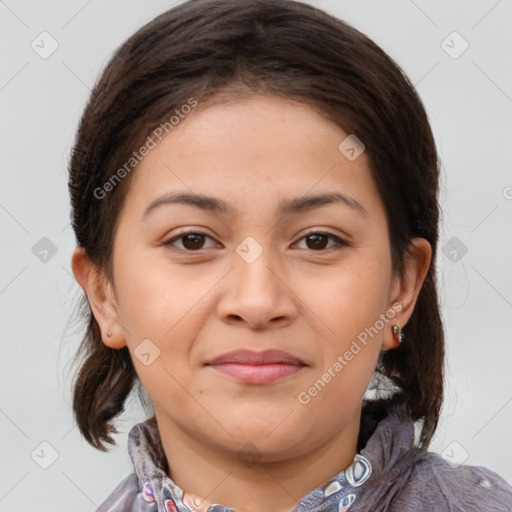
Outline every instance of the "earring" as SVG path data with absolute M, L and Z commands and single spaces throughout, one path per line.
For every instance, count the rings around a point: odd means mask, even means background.
M 110 333 L 109 331 L 107 334 L 108 337 L 111 337 L 112 335 L 111 331 Z
M 396 324 L 392 326 L 392 330 L 395 335 L 397 335 L 398 342 L 401 343 L 403 339 L 403 335 L 402 328 L 398 325 Z

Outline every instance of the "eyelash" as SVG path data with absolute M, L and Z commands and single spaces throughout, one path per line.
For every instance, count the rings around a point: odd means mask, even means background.
M 348 247 L 349 246 L 348 242 L 333 234 L 332 233 L 314 230 L 312 230 L 299 239 L 299 242 L 308 237 L 315 234 L 320 235 L 326 236 L 336 242 L 338 246 L 335 246 L 325 249 L 316 250 L 312 249 L 305 249 L 314 252 L 325 252 L 331 249 L 338 250 L 344 247 Z M 173 243 L 181 238 L 191 234 L 201 235 L 209 238 L 214 239 L 205 233 L 195 230 L 189 230 L 180 233 L 168 240 L 162 243 L 165 246 L 172 246 Z M 194 250 L 182 249 L 172 247 L 172 249 L 177 249 L 175 250 L 191 253 L 198 253 L 205 249 Z

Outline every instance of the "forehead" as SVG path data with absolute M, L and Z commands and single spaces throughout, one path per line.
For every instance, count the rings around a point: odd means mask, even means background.
M 230 213 L 239 213 L 253 200 L 261 206 L 270 203 L 283 205 L 282 199 L 321 192 L 338 192 L 355 199 L 371 208 L 379 199 L 368 165 L 368 158 L 364 152 L 352 162 L 341 153 L 339 146 L 350 135 L 306 105 L 269 96 L 257 96 L 235 102 L 198 106 L 156 144 L 137 166 L 126 199 L 140 215 L 150 203 L 165 192 L 186 192 L 221 197 L 235 209 Z

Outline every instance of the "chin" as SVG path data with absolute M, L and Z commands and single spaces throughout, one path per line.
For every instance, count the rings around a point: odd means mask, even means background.
M 234 421 L 230 421 L 228 431 L 234 436 L 224 439 L 230 444 L 231 448 L 235 447 L 239 449 L 244 446 L 250 451 L 252 449 L 261 454 L 266 453 L 265 458 L 278 460 L 281 454 L 285 454 L 300 445 L 305 443 L 303 426 L 292 423 L 287 421 L 286 415 L 281 415 L 277 421 L 256 421 L 252 422 L 250 417 L 238 422 Z M 290 415 L 289 420 L 294 415 Z

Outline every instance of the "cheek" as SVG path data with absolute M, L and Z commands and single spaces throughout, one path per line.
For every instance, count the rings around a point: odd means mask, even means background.
M 381 315 L 386 313 L 389 284 L 387 278 L 390 269 L 386 267 L 385 257 L 380 263 L 375 257 L 364 258 L 361 252 L 356 258 L 341 269 L 327 286 L 320 287 L 316 294 L 322 299 L 317 302 L 315 311 L 326 327 L 323 332 L 321 349 L 322 359 L 316 378 L 321 380 L 318 386 L 322 391 L 318 397 L 317 404 L 331 407 L 341 402 L 348 406 L 350 401 L 361 399 L 375 370 L 381 347 L 381 341 L 385 329 L 390 329 L 391 323 L 381 321 Z M 321 385 L 327 381 L 324 389 Z
M 345 339 L 349 336 L 357 335 L 357 332 L 373 324 L 385 310 L 387 304 L 389 283 L 388 278 L 389 270 L 377 260 L 373 259 L 364 260 L 362 257 L 356 256 L 352 265 L 348 263 L 344 267 L 337 270 L 325 284 L 317 287 L 310 295 L 312 305 L 316 300 L 315 311 L 333 331 L 331 334 Z
M 129 254 L 118 258 L 116 270 L 116 287 L 118 291 L 121 320 L 130 332 L 129 336 L 147 336 L 151 334 L 160 341 L 185 314 L 190 304 L 199 293 L 194 292 L 194 284 L 187 286 L 183 274 L 168 266 L 163 258 L 154 258 L 151 250 L 156 253 L 160 250 L 153 248 L 148 251 L 133 251 Z
M 147 378 L 154 379 L 154 373 L 158 369 L 161 374 L 158 378 L 169 379 L 166 371 L 183 376 L 189 364 L 190 352 L 199 330 L 212 306 L 205 299 L 205 284 L 188 280 L 186 273 L 170 271 L 169 267 L 155 264 L 144 267 L 140 266 L 133 272 L 120 273 L 119 300 L 120 320 L 126 331 L 126 340 L 142 381 L 147 368 L 136 360 L 143 340 L 150 340 L 156 348 L 146 341 L 150 352 L 158 353 L 158 357 L 151 366 L 151 374 Z

